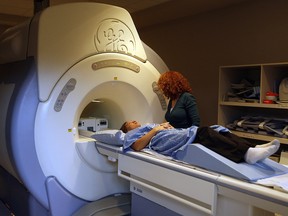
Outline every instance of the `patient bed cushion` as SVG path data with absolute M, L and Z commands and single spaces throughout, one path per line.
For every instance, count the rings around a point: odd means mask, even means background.
M 238 179 L 241 179 L 249 181 L 256 181 L 260 179 L 266 178 L 283 174 L 288 173 L 288 168 L 268 158 L 262 161 L 252 165 L 245 162 L 240 163 L 236 163 L 212 151 L 200 144 L 189 144 L 186 148 L 182 150 L 177 152 L 175 157 L 177 159 L 202 168 L 224 174 L 228 176 L 234 177 Z

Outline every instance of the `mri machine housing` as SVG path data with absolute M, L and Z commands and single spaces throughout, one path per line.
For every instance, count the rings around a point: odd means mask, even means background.
M 102 208 L 101 201 L 114 205 L 121 214 L 130 208 L 129 198 L 126 194 L 132 191 L 132 215 L 138 215 L 231 215 L 272 215 L 274 211 L 287 216 L 288 197 L 286 193 L 257 185 L 185 164 L 137 152 L 123 153 L 119 147 L 96 142 L 88 136 L 79 133 L 78 124 L 81 117 L 93 116 L 102 117 L 108 120 L 110 128 L 118 128 L 126 119 L 138 119 L 143 122 L 161 122 L 166 108 L 166 102 L 155 86 L 160 72 L 167 70 L 166 66 L 156 53 L 144 44 L 140 39 L 130 16 L 125 10 L 112 6 L 90 3 L 76 3 L 51 7 L 38 14 L 30 21 L 9 30 L 1 36 L 0 53 L 1 60 L 0 89 L 1 118 L 0 149 L 0 178 L 1 182 L 0 195 L 1 200 L 9 204 L 16 215 L 52 215 L 59 216 L 72 215 L 83 216 Z M 90 103 L 95 100 L 101 103 Z M 108 210 L 116 210 L 108 206 Z
M 129 182 L 117 176 L 117 163 L 102 155 L 96 150 L 94 140 L 80 136 L 77 127 L 83 111 L 89 107 L 95 115 L 107 119 L 111 128 L 119 128 L 124 120 L 137 118 L 141 121 L 161 122 L 166 103 L 155 87 L 160 72 L 168 69 L 160 57 L 141 41 L 129 13 L 121 8 L 104 4 L 84 3 L 74 3 L 50 7 L 37 14 L 30 20 L 3 33 L 0 42 L 1 73 L 0 78 L 1 129 L 0 140 L 0 178 L 1 182 L 0 195 L 1 200 L 9 205 L 16 215 L 69 215 L 89 203 L 120 194 L 124 195 L 129 192 Z M 102 103 L 90 103 L 97 98 Z

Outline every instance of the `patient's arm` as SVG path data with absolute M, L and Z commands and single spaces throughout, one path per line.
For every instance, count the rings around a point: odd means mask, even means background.
M 138 151 L 139 151 L 146 147 L 149 143 L 152 138 L 158 131 L 167 129 L 166 125 L 161 125 L 163 124 L 159 125 L 155 127 L 150 131 L 146 134 L 134 142 L 131 147 L 132 147 L 133 150 Z

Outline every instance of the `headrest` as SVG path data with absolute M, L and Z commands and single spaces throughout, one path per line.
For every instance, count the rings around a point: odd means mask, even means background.
M 101 142 L 112 145 L 122 146 L 124 143 L 125 133 L 121 130 L 113 129 L 109 129 L 111 130 L 104 130 L 98 131 L 92 134 L 90 137 L 100 142 Z

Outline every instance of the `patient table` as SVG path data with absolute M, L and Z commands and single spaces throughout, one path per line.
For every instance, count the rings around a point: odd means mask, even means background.
M 246 180 L 230 177 L 226 175 L 204 169 L 194 165 L 179 161 L 151 152 L 138 152 L 130 151 L 123 153 L 122 149 L 102 143 L 96 142 L 96 148 L 103 154 L 113 158 L 118 159 L 118 175 L 121 177 L 130 181 L 130 190 L 132 193 L 132 215 L 194 215 L 243 216 L 254 216 L 273 215 L 276 213 L 282 215 L 288 215 L 288 193 L 271 188 L 252 183 Z M 198 153 L 206 154 L 201 147 L 197 147 Z M 284 167 L 283 172 L 288 172 Z

